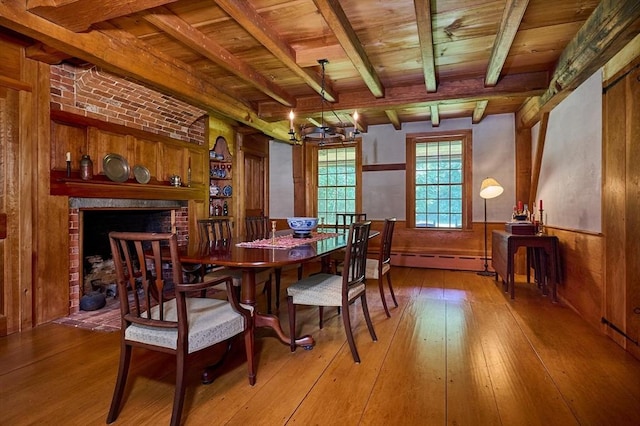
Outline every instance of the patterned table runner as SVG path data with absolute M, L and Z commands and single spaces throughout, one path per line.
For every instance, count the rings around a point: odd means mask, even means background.
M 255 240 L 250 242 L 243 242 L 235 245 L 239 247 L 252 248 L 263 248 L 286 249 L 306 244 L 328 238 L 334 237 L 340 235 L 337 233 L 324 233 L 312 232 L 310 238 L 295 238 L 291 235 L 280 236 L 276 236 L 275 240 L 271 239 L 272 238 Z

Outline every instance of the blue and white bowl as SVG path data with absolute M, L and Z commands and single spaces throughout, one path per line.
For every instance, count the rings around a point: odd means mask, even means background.
M 287 219 L 288 226 L 294 231 L 294 237 L 309 237 L 312 231 L 317 227 L 318 223 L 318 218 L 310 217 L 291 217 Z

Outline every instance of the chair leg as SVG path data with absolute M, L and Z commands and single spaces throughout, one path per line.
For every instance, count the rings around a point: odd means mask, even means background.
M 186 386 L 185 377 L 185 354 L 179 351 L 176 355 L 176 379 L 175 390 L 171 422 L 170 421 L 171 426 L 176 426 L 180 425 Z
M 114 422 L 118 417 L 126 383 L 130 364 L 132 347 L 128 345 L 123 344 L 121 350 L 119 366 L 116 383 L 111 405 L 106 422 L 108 424 Z
M 322 329 L 323 327 L 323 313 L 324 309 L 323 306 L 319 306 L 319 328 Z
M 289 317 L 290 335 L 290 347 L 292 353 L 296 350 L 295 335 L 296 337 L 295 315 L 296 317 L 295 309 L 296 309 L 291 296 L 287 296 L 288 308 Z
M 396 307 L 398 307 L 398 303 L 392 286 L 390 271 L 386 273 L 387 279 L 388 286 L 395 306 Z
M 348 342 L 355 363 L 360 363 L 360 358 L 356 347 L 355 342 L 352 331 L 348 306 L 348 302 L 344 300 L 343 305 L 343 311 L 342 315 L 344 327 Z
M 377 341 L 377 337 L 369 314 L 366 296 L 366 292 L 361 295 L 361 302 L 363 311 L 368 328 L 373 341 Z
M 385 296 L 384 292 L 383 279 L 381 276 L 378 279 L 378 283 L 380 295 L 385 312 L 387 317 L 391 316 L 387 305 Z

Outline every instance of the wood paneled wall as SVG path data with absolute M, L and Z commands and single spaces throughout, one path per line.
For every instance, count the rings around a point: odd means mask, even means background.
M 605 82 L 604 108 L 603 189 L 603 232 L 606 237 L 604 255 L 605 263 L 604 294 L 605 304 L 602 315 L 623 333 L 618 332 L 612 327 L 606 331 L 612 338 L 640 359 L 640 348 L 637 343 L 640 339 L 640 213 L 640 143 L 640 60 L 639 55 L 631 64 Z M 622 333 L 626 334 L 630 338 L 625 338 Z

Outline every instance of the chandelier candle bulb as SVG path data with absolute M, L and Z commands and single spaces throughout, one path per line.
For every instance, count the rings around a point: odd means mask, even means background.
M 293 130 L 294 128 L 294 113 L 292 109 L 289 114 L 290 124 L 290 129 Z

